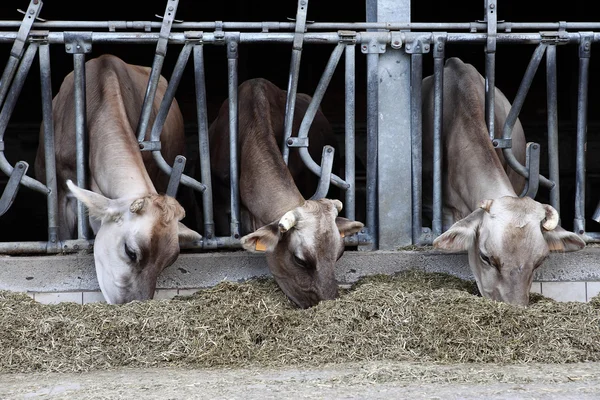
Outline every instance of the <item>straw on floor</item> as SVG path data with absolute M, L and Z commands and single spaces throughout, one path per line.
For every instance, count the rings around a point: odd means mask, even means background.
M 281 366 L 380 360 L 523 363 L 530 362 L 559 363 L 600 360 L 600 297 L 588 303 L 560 303 L 535 294 L 529 308 L 508 305 L 479 297 L 474 283 L 447 275 L 412 271 L 392 276 L 373 276 L 360 281 L 334 301 L 326 301 L 311 309 L 301 310 L 293 307 L 271 278 L 241 283 L 222 283 L 187 297 L 131 303 L 123 305 L 62 303 L 54 305 L 43 305 L 22 294 L 0 291 L 0 372 L 53 371 L 73 372 L 120 367 L 168 366 L 207 367 Z

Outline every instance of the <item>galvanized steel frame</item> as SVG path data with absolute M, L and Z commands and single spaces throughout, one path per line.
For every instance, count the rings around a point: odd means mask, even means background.
M 155 56 L 137 133 L 141 151 L 151 151 L 160 168 L 172 176 L 167 191 L 175 196 L 179 182 L 201 192 L 203 197 L 204 238 L 189 248 L 208 249 L 240 246 L 239 189 L 237 170 L 237 67 L 238 47 L 246 43 L 265 42 L 292 43 L 292 49 L 282 153 L 286 163 L 291 148 L 296 147 L 308 168 L 321 178 L 315 198 L 322 197 L 331 183 L 345 191 L 345 209 L 347 218 L 355 218 L 355 46 L 359 45 L 367 60 L 367 180 L 366 227 L 361 233 L 346 238 L 346 243 L 368 249 L 384 249 L 410 244 L 427 244 L 442 233 L 441 131 L 444 48 L 447 43 L 484 44 L 487 87 L 494 87 L 496 44 L 511 43 L 537 45 L 499 139 L 494 137 L 493 114 L 493 91 L 486 90 L 486 119 L 493 145 L 501 149 L 513 169 L 528 179 L 528 187 L 521 195 L 535 196 L 539 184 L 550 189 L 551 204 L 560 211 L 558 168 L 558 126 L 556 116 L 556 45 L 578 44 L 580 60 L 577 123 L 577 146 L 575 231 L 591 241 L 600 240 L 600 234 L 585 231 L 584 209 L 588 71 L 592 43 L 600 41 L 600 23 L 521 23 L 497 22 L 497 0 L 484 0 L 486 12 L 484 22 L 460 23 L 410 23 L 409 0 L 366 0 L 368 23 L 306 23 L 308 0 L 299 0 L 296 22 L 176 22 L 175 17 L 178 0 L 168 0 L 162 22 L 138 21 L 59 21 L 35 22 L 42 5 L 42 0 L 32 0 L 23 21 L 0 21 L 0 43 L 14 43 L 0 82 L 0 169 L 11 178 L 0 200 L 0 215 L 9 208 L 21 184 L 48 197 L 48 242 L 0 242 L 0 253 L 12 254 L 72 252 L 93 248 L 83 204 L 78 207 L 78 239 L 59 242 L 57 238 L 58 225 L 50 76 L 49 45 L 63 44 L 67 53 L 73 54 L 76 87 L 77 184 L 86 187 L 85 80 L 85 57 L 94 43 L 156 44 Z M 229 101 L 230 110 L 231 236 L 215 237 L 214 230 L 203 49 L 205 45 L 227 45 Z M 28 165 L 22 161 L 12 166 L 5 157 L 3 137 L 9 120 L 34 57 L 39 52 L 47 176 L 45 185 L 25 175 Z M 200 159 L 202 175 L 200 182 L 182 173 L 186 157 L 178 156 L 174 166 L 169 166 L 160 153 L 160 133 L 184 69 L 192 53 L 195 78 Z M 330 172 L 334 148 L 324 148 L 321 166 L 311 159 L 307 149 L 309 128 L 339 61 L 345 52 L 345 143 L 346 149 L 345 180 Z M 510 146 L 511 132 L 537 68 L 545 54 L 547 75 L 549 179 L 539 175 L 539 144 L 529 143 L 525 167 L 515 159 Z M 434 64 L 434 146 L 433 219 L 431 228 L 422 226 L 421 84 L 423 55 L 432 51 Z M 398 129 L 382 119 L 382 106 L 398 88 L 409 91 L 410 109 L 402 125 L 404 138 L 410 140 L 408 174 L 395 184 L 410 194 L 407 202 L 410 212 L 390 211 L 390 201 L 398 201 L 387 193 L 392 171 L 398 171 L 398 166 L 392 166 L 384 148 L 399 141 L 394 131 Z M 312 43 L 335 45 L 302 123 L 298 137 L 290 137 L 301 52 L 304 44 Z M 179 45 L 181 49 L 149 138 L 145 140 L 150 110 L 167 49 Z M 409 60 L 410 74 L 397 86 L 381 81 L 381 67 L 387 68 L 392 61 L 399 65 Z M 390 4 L 401 5 L 400 14 L 390 10 Z M 600 203 L 594 217 L 600 220 Z M 130 29 L 136 32 L 117 32 L 117 29 Z M 82 27 L 90 31 L 73 31 Z M 108 32 L 92 31 L 105 28 Z

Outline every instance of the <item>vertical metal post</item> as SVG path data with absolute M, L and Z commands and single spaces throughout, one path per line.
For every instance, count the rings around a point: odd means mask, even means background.
M 298 81 L 299 79 L 300 62 L 301 58 L 305 27 L 307 14 L 308 0 L 298 0 L 297 12 L 296 16 L 294 37 L 287 92 L 286 99 L 286 112 L 284 122 L 284 135 L 282 145 L 282 153 L 284 161 L 287 165 L 289 158 L 289 148 L 286 141 L 291 137 L 292 131 Z
M 211 240 L 214 236 L 213 204 L 211 175 L 210 162 L 210 152 L 208 130 L 206 90 L 203 51 L 203 44 L 195 45 L 193 50 L 194 60 L 195 85 L 199 146 L 199 151 L 201 175 L 201 181 L 206 186 L 206 190 L 202 193 L 203 197 L 204 237 Z
M 87 137 L 86 98 L 85 59 L 85 54 L 81 53 L 73 53 L 74 71 L 75 120 L 76 140 L 76 163 L 77 185 L 81 188 L 87 188 L 87 166 L 88 152 Z M 86 239 L 90 238 L 89 231 L 89 222 L 87 216 L 85 205 L 79 200 L 77 200 L 77 230 L 79 239 Z
M 497 23 L 497 0 L 485 0 L 485 19 L 487 23 L 487 36 L 485 48 L 485 115 L 490 139 L 494 141 L 495 133 L 495 125 L 494 121 L 495 111 L 495 65 L 496 45 Z
M 560 178 L 559 161 L 558 136 L 557 95 L 557 77 L 556 54 L 556 45 L 549 45 L 546 50 L 546 75 L 547 97 L 547 114 L 548 136 L 549 179 L 554 182 L 554 186 L 550 190 L 550 204 L 557 210 L 560 216 L 560 187 L 559 182 Z
M 591 44 L 593 37 L 593 33 L 585 32 L 580 32 L 579 57 L 579 80 L 578 89 L 577 112 L 576 178 L 575 206 L 574 229 L 574 233 L 585 234 L 585 213 L 586 155 L 587 133 L 587 111 L 588 93 L 589 67 L 591 52 Z
M 237 74 L 238 56 L 238 42 L 234 39 L 230 39 L 227 46 L 228 70 L 229 118 L 230 171 L 230 185 L 231 207 L 231 215 L 230 228 L 231 236 L 237 239 L 240 235 L 239 183 L 238 170 L 238 145 L 237 141 L 238 135 L 238 78 Z
M 355 211 L 356 207 L 355 202 L 355 111 L 355 44 L 346 44 L 345 61 L 345 169 L 344 180 L 351 186 L 346 190 L 344 207 L 346 219 L 355 220 L 356 216 Z
M 377 168 L 377 187 L 378 249 L 389 250 L 412 244 L 412 199 L 411 180 L 411 157 L 410 115 L 410 57 L 402 51 L 388 48 L 385 53 L 373 56 L 379 59 L 375 78 L 378 83 L 377 113 L 379 122 L 375 128 L 379 133 L 376 146 Z M 410 0 L 377 0 L 377 21 L 410 22 Z
M 377 183 L 378 173 L 377 169 L 378 165 L 378 99 L 379 95 L 378 90 L 378 70 L 379 54 L 370 52 L 367 56 L 367 155 L 366 178 L 366 222 L 368 230 L 372 240 L 371 249 L 375 251 L 378 247 L 377 195 L 378 187 Z
M 422 83 L 422 61 L 423 55 L 419 53 L 411 54 L 411 139 L 412 155 L 411 159 L 412 177 L 411 181 L 412 187 L 412 244 L 420 244 L 420 239 L 423 232 L 422 215 L 422 114 L 421 110 L 422 100 L 422 95 L 421 91 Z
M 442 141 L 443 119 L 443 97 L 444 75 L 445 41 L 445 35 L 435 36 L 433 51 L 434 63 L 434 101 L 433 142 L 433 172 L 432 205 L 433 216 L 432 219 L 432 235 L 434 239 L 443 233 L 443 187 L 442 168 L 443 158 Z
M 48 43 L 40 44 L 39 53 L 42 106 L 44 137 L 46 184 L 49 190 L 47 197 L 48 219 L 48 241 L 54 245 L 58 244 L 58 210 L 57 193 L 56 166 L 53 119 L 52 108 L 52 100 L 51 69 L 49 47 Z

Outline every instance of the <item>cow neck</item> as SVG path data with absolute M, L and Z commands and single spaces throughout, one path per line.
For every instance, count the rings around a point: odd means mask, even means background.
M 89 130 L 90 149 L 98 149 L 95 151 L 91 151 L 89 157 L 91 177 L 103 194 L 110 198 L 132 197 L 137 195 L 156 194 L 156 190 L 145 168 L 136 140 L 131 132 L 121 135 L 115 134 L 110 140 L 106 140 L 106 132 L 117 132 L 109 130 L 104 126 L 96 131 L 92 126 Z M 130 127 L 120 129 L 131 131 Z
M 240 192 L 244 194 L 245 204 L 254 217 L 264 224 L 270 223 L 280 218 L 288 211 L 304 204 L 305 200 L 295 184 L 287 166 L 284 161 L 274 136 L 269 134 L 241 134 L 240 139 L 240 144 L 244 154 L 241 161 Z
M 465 135 L 466 131 L 475 133 L 469 137 L 469 145 L 465 146 L 465 136 L 453 145 L 461 147 L 459 152 L 449 150 L 448 154 L 459 154 L 459 157 L 451 157 L 451 161 L 446 164 L 449 171 L 449 182 L 455 182 L 450 190 L 456 192 L 468 209 L 463 208 L 463 213 L 469 213 L 478 208 L 481 201 L 487 199 L 494 199 L 504 196 L 517 196 L 494 148 L 488 136 L 478 135 L 478 131 L 487 133 L 487 129 L 466 129 L 458 131 L 460 135 Z M 459 137 L 455 134 L 454 139 Z

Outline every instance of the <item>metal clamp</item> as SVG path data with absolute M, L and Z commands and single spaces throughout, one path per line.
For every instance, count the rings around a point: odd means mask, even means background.
M 160 151 L 161 149 L 161 143 L 158 139 L 158 141 L 145 141 L 139 142 L 139 147 L 141 151 Z
M 580 36 L 579 53 L 579 57 L 584 58 L 590 58 L 591 54 L 591 45 L 594 37 L 594 33 L 592 32 L 579 32 Z
M 184 33 L 185 41 L 189 43 L 196 44 L 203 44 L 203 31 L 184 31 Z
M 309 145 L 309 138 L 307 137 L 301 137 L 303 138 L 297 137 L 291 137 L 287 139 L 286 143 L 288 147 L 298 147 L 296 148 L 303 147 L 308 147 Z
M 405 43 L 405 49 L 406 53 L 411 54 L 424 54 L 429 52 L 431 47 L 430 42 L 429 35 L 426 37 L 422 36 L 418 36 L 411 39 L 407 39 Z
M 512 148 L 512 139 L 510 138 L 503 139 L 501 138 L 494 138 L 492 142 L 493 147 L 502 149 L 503 148 Z
M 433 36 L 433 57 L 436 58 L 440 58 L 444 59 L 445 57 L 445 46 L 447 39 L 447 33 L 445 32 L 442 32 L 438 33 L 434 33 Z
M 367 43 L 363 43 L 361 46 L 361 52 L 364 54 L 382 54 L 386 52 L 386 44 L 377 40 L 378 39 L 372 39 Z
M 486 0 L 486 10 L 485 21 L 487 25 L 487 36 L 485 50 L 488 53 L 493 53 L 496 51 L 497 35 L 497 7 L 496 0 Z
M 86 54 L 91 52 L 92 46 L 92 32 L 64 32 L 65 51 L 69 54 Z
M 526 148 L 526 167 L 528 171 L 528 176 L 525 187 L 519 197 L 523 197 L 527 196 L 534 199 L 537 193 L 539 187 L 540 177 L 539 173 L 540 159 L 540 146 L 538 143 L 528 142 Z
M 215 21 L 215 26 L 214 37 L 215 43 L 220 43 L 224 42 L 225 38 L 225 34 L 223 30 L 223 21 Z
M 178 4 L 178 0 L 168 0 L 166 8 L 164 15 L 162 19 L 161 29 L 159 33 L 159 38 L 157 42 L 156 53 L 157 54 L 165 57 L 167 50 L 167 46 L 169 37 L 171 30 L 172 24 L 175 20 L 174 18 L 177 10 Z
M 402 47 L 403 43 L 404 36 L 402 32 L 390 32 L 391 37 L 390 46 L 394 49 L 399 49 Z
M 302 49 L 303 42 L 304 38 L 304 33 L 306 29 L 306 20 L 307 16 L 308 0 L 299 0 L 298 3 L 296 18 L 293 45 L 293 49 Z
M 355 31 L 351 31 L 340 30 L 338 33 L 340 39 L 339 40 L 340 42 L 348 44 L 355 44 L 357 40 L 357 35 Z
M 550 45 L 555 44 L 553 45 L 565 44 L 569 43 L 569 38 L 567 32 L 563 31 L 540 31 L 541 39 L 541 43 L 546 43 Z

